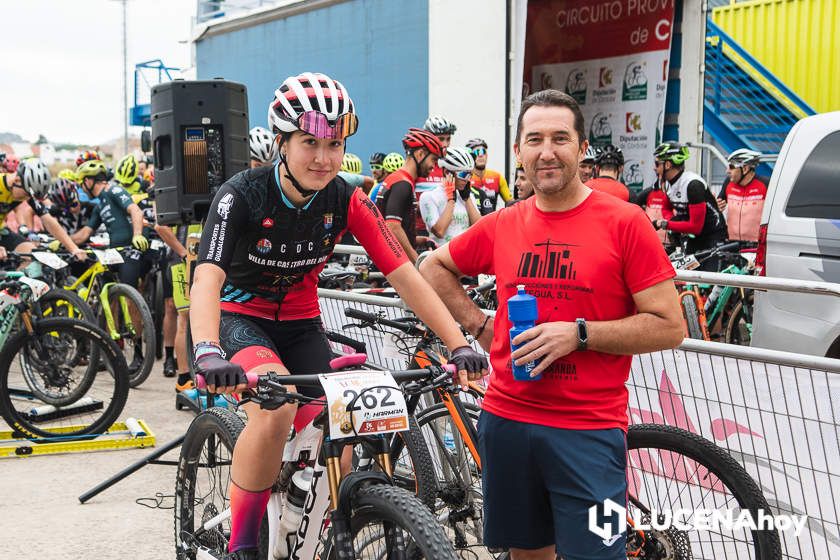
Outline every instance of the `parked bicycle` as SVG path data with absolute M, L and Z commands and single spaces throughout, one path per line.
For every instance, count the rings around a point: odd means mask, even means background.
M 273 409 L 288 403 L 308 404 L 320 408 L 315 418 L 293 434 L 286 446 L 281 472 L 273 488 L 261 539 L 260 557 L 305 559 L 400 558 L 455 559 L 455 554 L 443 531 L 429 511 L 410 493 L 392 484 L 388 442 L 379 426 L 380 412 L 395 403 L 398 390 L 381 379 L 365 384 L 349 384 L 341 400 L 329 402 L 288 391 L 287 385 L 312 386 L 324 382 L 320 375 L 269 375 L 249 376 L 249 385 L 256 390 L 243 400 L 258 403 L 261 408 Z M 229 483 L 232 451 L 244 423 L 236 414 L 226 409 L 213 408 L 196 417 L 189 429 L 183 444 L 177 473 L 175 515 L 176 556 L 180 559 L 216 559 L 224 554 L 230 534 L 227 489 Z M 375 447 L 381 472 L 356 472 L 343 477 L 338 462 L 344 447 L 363 443 Z M 438 376 L 443 368 L 393 372 L 393 379 L 400 383 Z M 305 407 L 300 407 L 297 416 L 306 415 Z M 359 418 L 375 418 L 360 424 Z
M 690 283 L 684 285 L 680 293 L 680 301 L 689 338 L 705 340 L 720 339 L 727 343 L 734 344 L 749 345 L 752 331 L 752 290 L 727 286 L 713 286 Z M 732 242 L 688 256 L 678 249 L 670 255 L 673 266 L 679 270 L 694 270 L 707 260 L 716 258 L 728 264 L 721 272 L 726 273 L 744 275 L 752 273 L 752 267 L 749 259 L 738 252 L 741 242 Z
M 137 387 L 147 379 L 153 366 L 156 354 L 156 331 L 149 307 L 141 294 L 131 286 L 118 282 L 116 276 L 108 266 L 124 262 L 118 249 L 135 250 L 131 248 L 111 248 L 102 250 L 88 250 L 88 254 L 95 259 L 91 265 L 79 278 L 75 278 L 66 273 L 61 277 L 59 285 L 66 290 L 78 293 L 93 310 L 98 324 L 107 332 L 127 358 L 129 365 L 129 381 L 131 387 Z
M 25 277 L 22 272 L 5 272 L 0 277 L 0 415 L 19 437 L 43 438 L 56 437 L 66 438 L 102 433 L 116 421 L 125 404 L 129 387 L 125 360 L 114 342 L 100 329 L 84 321 L 71 318 L 41 318 L 37 309 L 39 297 L 48 292 L 49 286 L 43 282 Z

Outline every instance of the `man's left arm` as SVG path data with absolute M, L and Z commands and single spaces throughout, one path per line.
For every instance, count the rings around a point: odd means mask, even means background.
M 684 328 L 677 294 L 673 281 L 668 279 L 632 295 L 638 312 L 631 316 L 619 320 L 586 322 L 587 336 L 587 350 L 620 355 L 631 355 L 677 347 L 684 339 Z M 530 375 L 536 376 L 556 360 L 578 350 L 578 327 L 576 322 L 552 322 L 538 325 L 519 335 L 513 342 L 519 344 L 530 341 L 511 354 L 517 365 L 543 358 Z

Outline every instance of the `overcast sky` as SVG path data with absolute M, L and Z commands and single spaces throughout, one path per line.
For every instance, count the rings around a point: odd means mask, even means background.
M 32 142 L 42 133 L 52 142 L 97 143 L 123 136 L 122 53 L 122 3 L 114 0 L 0 0 L 0 20 L 3 37 L 2 62 L 0 66 L 0 132 L 14 132 Z M 134 63 L 160 58 L 169 66 L 185 68 L 190 64 L 189 44 L 178 44 L 189 38 L 191 17 L 195 14 L 196 0 L 127 0 L 127 20 L 128 106 L 134 105 Z

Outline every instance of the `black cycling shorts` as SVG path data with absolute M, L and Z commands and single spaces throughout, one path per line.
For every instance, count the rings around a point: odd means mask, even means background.
M 157 257 L 157 251 L 151 249 L 141 253 L 140 251 L 133 248 L 128 248 L 120 250 L 124 263 L 114 266 L 120 282 L 138 289 L 139 280 L 145 276 L 151 268 L 154 261 Z
M 278 321 L 259 318 L 242 314 L 222 311 L 220 323 L 220 344 L 228 360 L 241 366 L 247 372 L 260 364 L 281 362 L 293 374 L 314 374 L 331 372 L 330 363 L 332 356 L 328 340 L 320 317 L 308 319 Z M 297 387 L 297 392 L 310 397 L 318 397 L 325 393 L 320 385 L 316 387 Z

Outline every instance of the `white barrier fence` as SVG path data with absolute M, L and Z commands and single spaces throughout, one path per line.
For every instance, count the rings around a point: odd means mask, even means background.
M 832 558 L 840 555 L 840 468 L 840 361 L 823 358 L 691 340 L 686 340 L 680 349 L 634 356 L 627 386 L 630 394 L 630 423 L 649 422 L 673 425 L 698 434 L 727 450 L 757 482 L 776 514 L 807 514 L 807 527 L 798 537 L 791 531 L 781 533 L 784 556 L 791 559 Z M 406 360 L 383 333 L 346 325 L 354 322 L 344 315 L 344 309 L 350 307 L 396 319 L 407 314 L 401 300 L 329 290 L 319 290 L 323 318 L 327 328 L 366 343 L 370 362 L 386 368 L 403 368 Z

